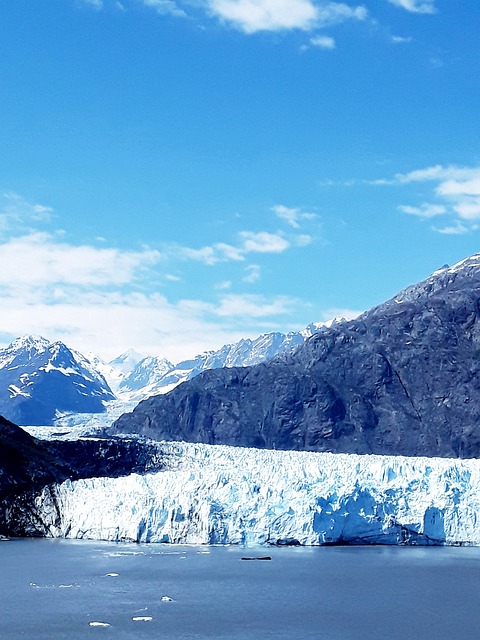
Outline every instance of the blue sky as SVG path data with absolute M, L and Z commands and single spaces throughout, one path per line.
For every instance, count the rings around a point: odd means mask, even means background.
M 111 359 L 129 347 L 176 361 L 222 344 L 271 330 L 289 331 L 337 315 L 351 316 L 381 302 L 447 263 L 451 264 L 479 250 L 480 198 L 480 56 L 479 45 L 480 3 L 476 0 L 374 0 L 338 2 L 291 0 L 0 0 L 0 226 L 1 296 L 0 344 L 32 332 Z

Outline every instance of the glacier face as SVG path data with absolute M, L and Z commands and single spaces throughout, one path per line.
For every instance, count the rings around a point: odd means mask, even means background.
M 187 443 L 160 443 L 160 447 L 165 460 L 165 470 L 149 475 L 67 481 L 52 490 L 45 489 L 35 502 L 38 516 L 51 536 L 73 538 L 202 544 L 299 544 L 303 545 L 380 543 L 389 544 L 480 544 L 480 461 L 261 450 Z

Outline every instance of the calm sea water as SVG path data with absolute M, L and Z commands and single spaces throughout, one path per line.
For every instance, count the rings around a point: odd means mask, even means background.
M 480 636 L 480 548 L 395 548 L 391 547 L 323 548 L 261 548 L 166 546 L 47 540 L 16 540 L 0 543 L 0 640 L 87 640 L 91 639 L 240 640 L 389 640 L 419 638 L 430 640 L 477 640 Z M 242 556 L 267 555 L 272 557 L 271 561 L 243 561 Z M 111 626 L 91 626 L 93 622 Z M 161 601 L 165 595 L 172 601 Z

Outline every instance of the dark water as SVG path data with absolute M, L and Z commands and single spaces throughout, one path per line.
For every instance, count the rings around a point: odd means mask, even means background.
M 257 549 L 144 545 L 46 540 L 17 540 L 0 543 L 0 640 L 82 640 L 86 639 L 245 640 L 391 640 L 417 638 L 436 640 L 478 640 L 480 636 L 480 548 L 266 548 Z M 241 561 L 242 555 L 271 555 L 272 561 Z M 110 627 L 90 626 L 91 621 L 109 623 Z M 161 601 L 162 596 L 170 596 L 172 601 Z M 133 621 L 134 617 L 154 619 Z

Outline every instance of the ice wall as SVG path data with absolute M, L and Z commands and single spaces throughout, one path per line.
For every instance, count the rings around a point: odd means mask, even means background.
M 341 543 L 480 544 L 480 461 L 275 451 L 180 443 L 163 443 L 162 447 L 167 461 L 167 470 L 149 475 L 69 481 L 59 485 L 54 495 L 45 491 L 37 501 L 38 513 L 51 535 L 73 538 L 202 544 L 254 544 L 259 543 L 311 545 Z

